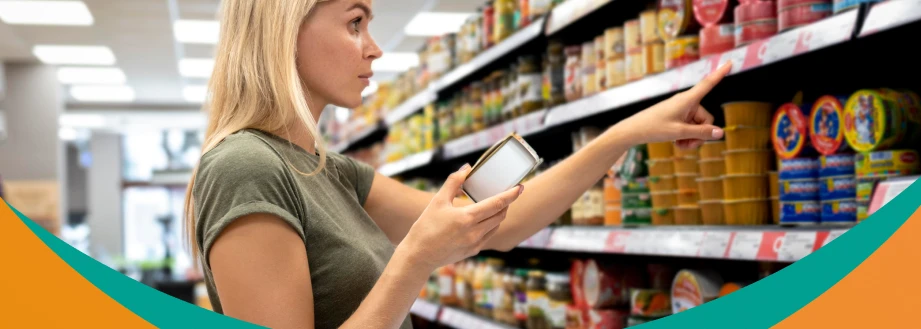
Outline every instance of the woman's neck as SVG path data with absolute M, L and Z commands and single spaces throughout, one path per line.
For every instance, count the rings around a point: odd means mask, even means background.
M 286 131 L 281 132 L 280 136 L 286 139 L 292 143 L 311 153 L 317 153 L 315 145 L 316 141 L 313 135 L 308 130 L 306 126 L 298 120 L 294 120 L 292 124 L 287 127 Z M 325 106 L 326 102 L 317 100 L 312 102 L 308 97 L 308 105 L 314 120 L 319 121 L 320 116 Z

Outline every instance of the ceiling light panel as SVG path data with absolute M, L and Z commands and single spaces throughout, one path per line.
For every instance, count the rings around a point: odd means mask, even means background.
M 63 84 L 124 84 L 126 81 L 126 77 L 123 71 L 119 68 L 105 67 L 60 67 L 57 72 L 58 81 Z
M 200 20 L 178 20 L 173 24 L 174 36 L 180 43 L 203 44 L 215 44 L 218 42 L 219 32 L 219 25 L 218 21 Z
M 92 15 L 86 6 L 82 1 L 0 1 L 0 20 L 8 24 L 23 25 L 55 25 L 78 26 L 88 26 L 93 24 L 94 20 Z
M 46 64 L 55 65 L 112 65 L 116 62 L 115 57 L 110 48 L 103 46 L 81 46 L 59 45 L 37 45 L 33 47 L 33 54 L 41 61 Z
M 419 12 L 404 28 L 404 34 L 411 36 L 440 36 L 449 33 L 454 33 L 458 32 L 463 24 L 473 14 L 469 13 L 456 13 L 434 12 Z
M 214 59 L 196 58 L 184 58 L 179 61 L 179 70 L 181 75 L 185 77 L 198 78 L 210 78 L 214 65 Z
M 388 53 L 385 53 L 381 58 L 377 59 L 372 62 L 372 70 L 376 72 L 402 72 L 419 65 L 419 58 L 417 53 L 411 53 L 392 52 Z
M 89 102 L 130 102 L 135 100 L 135 93 L 132 87 L 121 85 L 123 86 L 89 86 L 82 85 L 71 87 L 70 92 L 71 96 L 78 101 Z
M 184 99 L 189 102 L 196 103 L 201 103 L 205 101 L 207 94 L 207 85 L 191 85 L 184 87 L 183 92 Z

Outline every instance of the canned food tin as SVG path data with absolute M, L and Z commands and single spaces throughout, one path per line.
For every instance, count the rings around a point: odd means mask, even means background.
M 604 55 L 605 59 L 623 58 L 626 54 L 625 49 L 625 33 L 623 27 L 613 27 L 605 30 L 604 35 L 605 44 L 604 51 Z
M 858 223 L 868 218 L 869 216 L 869 202 L 864 202 L 858 201 L 857 210 L 857 221 Z
M 693 16 L 691 0 L 659 0 L 659 7 L 657 23 L 659 35 L 665 40 L 669 40 L 684 34 L 697 32 L 697 23 Z
M 848 145 L 844 142 L 845 136 L 842 124 L 843 112 L 842 102 L 837 97 L 831 96 L 822 96 L 814 103 L 809 121 L 809 135 L 813 146 L 820 154 L 829 155 L 835 154 L 846 149 Z
M 643 76 L 651 75 L 657 73 L 665 71 L 665 48 L 663 42 L 653 42 L 642 46 L 642 62 Z
M 853 199 L 840 199 L 838 200 L 823 201 L 822 203 L 821 223 L 838 224 L 856 223 L 857 219 L 858 206 L 856 201 Z
M 819 160 L 816 158 L 796 158 L 792 159 L 787 159 L 779 160 L 779 178 L 782 180 L 816 178 L 818 177 L 819 165 Z
M 611 87 L 618 86 L 626 83 L 626 62 L 625 58 L 614 58 L 608 59 L 605 68 L 605 76 L 608 86 Z
M 855 176 L 840 176 L 836 177 L 820 178 L 819 191 L 819 197 L 821 200 L 850 199 L 856 198 L 857 194 L 857 182 Z
M 735 46 L 734 31 L 734 24 L 730 23 L 704 27 L 701 29 L 699 42 L 700 46 L 700 56 L 705 57 L 712 54 L 718 54 L 733 49 Z
M 790 159 L 799 157 L 801 155 L 807 155 L 811 148 L 808 136 L 808 115 L 804 113 L 796 104 L 790 103 L 782 105 L 774 115 L 772 127 L 772 134 L 771 138 L 776 152 L 779 158 L 784 159 Z
M 624 30 L 624 49 L 628 54 L 634 50 L 640 49 L 641 43 L 641 36 L 640 23 L 638 19 L 634 19 L 625 21 Z
M 735 31 L 735 46 L 740 46 L 745 45 L 754 41 L 770 37 L 777 34 L 777 20 L 763 20 L 736 26 Z
M 783 202 L 789 202 L 812 201 L 819 199 L 819 182 L 814 179 L 802 179 L 800 180 L 783 180 L 779 182 L 780 192 L 780 200 Z
M 780 225 L 805 225 L 818 223 L 821 217 L 822 208 L 818 202 L 812 201 L 808 201 L 804 202 L 782 202 L 780 205 Z
M 858 178 L 866 177 L 900 175 L 909 175 L 916 174 L 921 168 L 921 164 L 919 164 L 919 155 L 917 151 L 911 150 L 896 150 L 892 151 L 886 151 L 866 153 L 858 153 L 855 158 L 855 171 Z
M 864 3 L 876 3 L 884 0 L 834 0 L 833 5 L 833 13 L 837 14 L 844 11 L 855 8 Z
M 657 30 L 658 26 L 657 21 L 657 12 L 654 8 L 641 12 L 639 18 L 640 24 L 641 38 L 640 36 L 641 43 L 645 44 L 657 41 L 661 41 L 660 37 Z
M 778 28 L 781 31 L 815 22 L 831 15 L 832 9 L 832 5 L 824 2 L 817 2 L 819 3 L 806 4 L 789 7 L 781 8 L 778 13 Z
M 698 23 L 705 27 L 728 22 L 731 22 L 730 0 L 693 0 L 693 9 L 694 15 Z
M 699 50 L 699 36 L 683 36 L 667 41 L 664 56 L 665 60 L 664 67 L 666 69 L 682 66 L 700 59 Z
M 874 90 L 865 89 L 856 92 L 847 100 L 844 111 L 845 135 L 849 145 L 858 152 L 868 152 L 882 149 L 892 146 L 898 142 L 900 123 L 902 118 L 901 111 L 897 110 L 897 104 L 891 99 Z
M 626 59 L 626 68 L 625 77 L 627 82 L 639 80 L 643 77 L 644 70 L 643 63 L 644 65 L 643 53 L 642 49 L 638 49 L 628 52 Z
M 839 154 L 837 155 L 824 155 L 819 157 L 820 166 L 819 173 L 819 177 L 846 176 L 853 176 L 855 173 L 855 156 L 852 154 Z
M 764 20 L 773 20 L 777 18 L 777 11 L 774 1 L 754 1 L 740 4 L 734 9 L 734 20 L 736 25 L 743 25 Z

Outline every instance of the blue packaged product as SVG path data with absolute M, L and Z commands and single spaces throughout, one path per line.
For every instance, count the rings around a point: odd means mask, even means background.
M 813 201 L 808 201 L 804 202 L 782 202 L 780 205 L 780 224 L 814 224 L 818 223 L 821 217 L 822 209 L 820 203 Z
M 855 175 L 855 155 L 851 154 L 837 154 L 835 155 L 820 156 L 819 159 L 820 162 L 819 177 L 846 176 Z
M 786 202 L 807 201 L 815 201 L 819 199 L 819 182 L 815 179 L 801 179 L 799 180 L 782 180 L 779 182 L 780 196 L 780 201 Z
M 858 204 L 855 199 L 840 199 L 838 200 L 831 200 L 822 202 L 821 222 L 829 224 L 840 224 L 857 223 Z
M 839 176 L 835 177 L 820 178 L 819 182 L 819 198 L 822 200 L 847 199 L 852 199 L 857 197 L 857 181 L 855 176 Z
M 779 161 L 779 178 L 782 180 L 798 179 L 817 178 L 819 169 L 819 162 L 818 158 L 795 158 L 791 159 L 784 159 Z

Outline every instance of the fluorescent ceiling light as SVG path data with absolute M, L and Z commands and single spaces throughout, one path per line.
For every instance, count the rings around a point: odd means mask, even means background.
M 78 46 L 56 45 L 36 45 L 33 49 L 33 54 L 45 64 L 56 65 L 111 65 L 115 64 L 115 57 L 110 48 L 103 46 Z
M 93 17 L 85 4 L 81 1 L 0 1 L 0 19 L 8 24 L 29 25 L 56 25 L 87 26 L 92 25 L 94 21 Z
M 174 32 L 174 36 L 176 40 L 182 43 L 209 44 L 215 44 L 218 42 L 219 32 L 219 21 L 203 20 L 178 20 L 173 24 Z
M 419 56 L 415 53 L 407 52 L 403 53 L 399 52 L 392 52 L 388 53 L 385 53 L 381 58 L 377 59 L 372 62 L 372 71 L 389 72 L 402 72 L 419 65 Z
M 119 68 L 105 67 L 60 67 L 57 72 L 58 81 L 63 84 L 124 84 L 126 81 L 126 77 L 123 71 Z
M 189 102 L 197 103 L 201 103 L 205 101 L 207 94 L 207 86 L 203 85 L 192 85 L 184 87 L 183 92 L 184 99 Z
M 79 101 L 94 102 L 132 102 L 135 98 L 135 93 L 132 87 L 122 85 L 120 86 L 91 86 L 82 85 L 71 87 L 70 92 L 72 97 Z
M 209 78 L 213 70 L 214 63 L 214 59 L 194 58 L 184 58 L 179 61 L 179 70 L 181 75 L 185 77 L 202 78 Z
M 425 12 L 419 12 L 404 28 L 404 34 L 411 36 L 440 36 L 449 33 L 455 33 L 459 31 L 461 27 L 472 14 L 468 13 Z
M 361 95 L 362 97 L 366 97 L 370 95 L 375 93 L 378 89 L 379 86 L 378 83 L 372 80 L 368 86 L 362 91 Z
M 72 114 L 62 114 L 59 118 L 59 124 L 61 127 L 78 128 L 98 128 L 106 126 L 106 121 L 105 117 L 99 114 Z
M 63 128 L 59 128 L 58 136 L 60 140 L 65 141 L 73 141 L 77 139 L 77 133 L 76 129 L 68 127 L 61 127 Z

